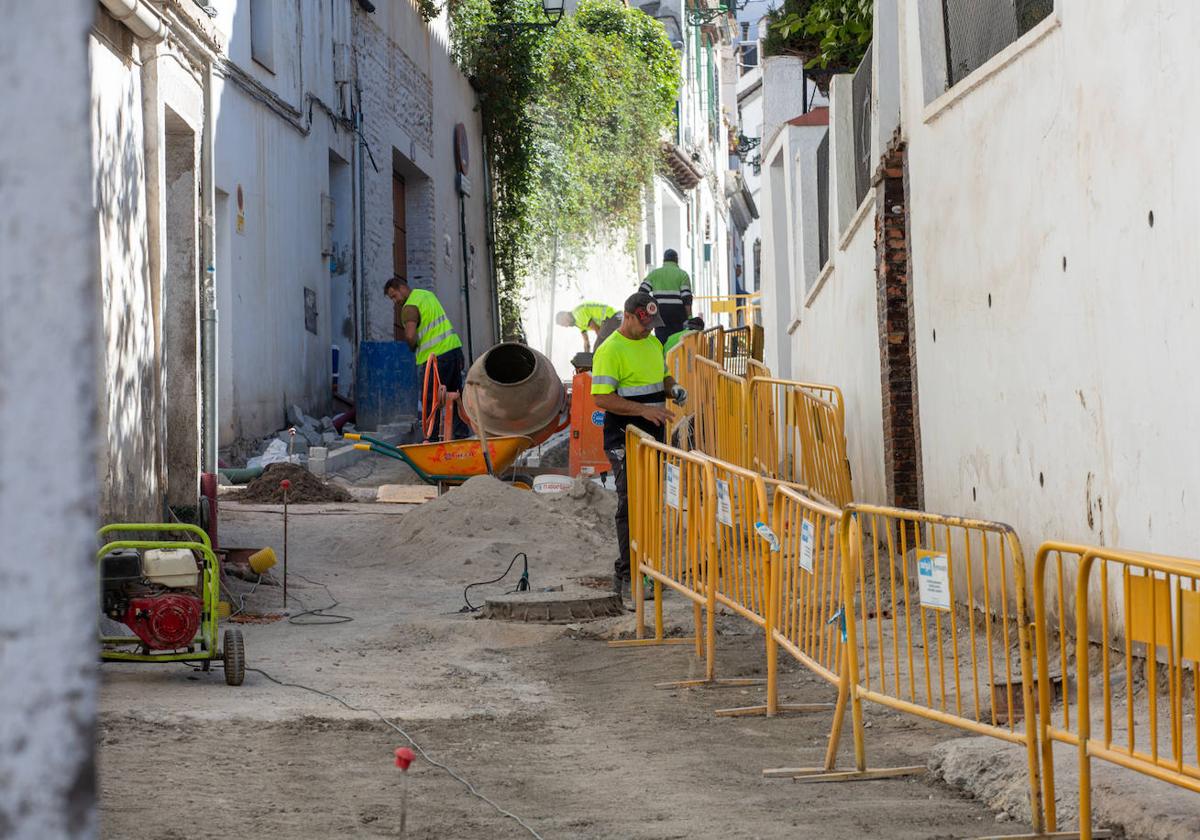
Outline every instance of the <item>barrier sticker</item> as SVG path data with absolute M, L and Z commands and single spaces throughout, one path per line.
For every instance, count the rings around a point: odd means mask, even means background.
M 718 522 L 728 526 L 733 526 L 732 506 L 729 486 L 728 482 L 717 478 L 715 482 L 716 488 L 716 510 Z
M 926 608 L 951 610 L 951 596 L 948 569 L 948 560 L 946 555 L 926 550 L 917 550 L 919 594 L 921 605 Z
M 591 415 L 591 421 L 594 426 L 603 426 L 605 421 L 605 412 L 600 410 L 594 410 Z
M 799 560 L 801 568 L 808 573 L 812 574 L 814 570 L 814 554 L 815 530 L 811 521 L 806 520 L 802 522 L 800 537 L 800 555 Z
M 677 465 L 669 463 L 665 465 L 665 492 L 667 505 L 677 510 L 681 509 L 680 469 Z

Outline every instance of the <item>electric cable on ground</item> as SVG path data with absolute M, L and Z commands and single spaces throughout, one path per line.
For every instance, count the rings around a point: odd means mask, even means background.
M 497 583 L 504 579 L 512 569 L 519 557 L 524 559 L 524 567 L 521 578 L 513 592 L 526 591 L 530 589 L 528 566 L 528 558 L 526 552 L 517 552 L 503 574 L 492 580 L 470 583 L 464 588 L 463 595 L 466 606 L 465 610 L 459 611 L 475 612 L 482 608 L 472 605 L 468 597 L 469 590 L 475 587 Z
M 494 808 L 499 814 L 513 820 L 537 840 L 544 840 L 540 834 L 517 815 L 505 809 L 494 801 L 478 791 L 472 783 L 449 767 L 433 758 L 402 728 L 374 708 L 354 706 L 337 695 L 298 683 L 286 682 L 276 678 L 260 668 L 247 668 L 246 670 L 258 673 L 277 685 L 304 690 L 333 700 L 348 710 L 373 714 L 383 723 L 401 735 L 429 764 L 442 770 L 465 787 L 469 793 Z
M 328 606 L 310 609 L 306 607 L 303 611 L 288 617 L 288 623 L 301 626 L 329 625 L 347 623 L 353 621 L 353 617 L 326 612 L 340 605 L 326 584 L 312 580 L 301 574 L 293 572 L 291 574 L 309 583 L 324 588 L 331 602 Z M 314 620 L 297 621 L 306 616 L 310 616 Z M 301 605 L 304 606 L 302 599 L 296 598 L 301 601 Z

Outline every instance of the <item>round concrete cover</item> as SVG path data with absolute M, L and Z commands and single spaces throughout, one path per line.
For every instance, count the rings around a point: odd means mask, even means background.
M 497 620 L 552 624 L 577 622 L 622 615 L 623 609 L 617 594 L 576 586 L 566 586 L 560 591 L 530 591 L 509 593 L 486 598 L 481 617 Z

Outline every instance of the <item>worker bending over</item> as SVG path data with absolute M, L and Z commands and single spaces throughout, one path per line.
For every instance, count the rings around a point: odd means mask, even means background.
M 664 252 L 663 265 L 649 272 L 639 288 L 640 292 L 651 294 L 657 303 L 663 326 L 656 328 L 655 333 L 660 342 L 666 342 L 669 337 L 683 328 L 684 321 L 691 317 L 693 301 L 689 275 L 678 264 L 678 256 L 675 250 L 669 248 Z
M 411 289 L 406 281 L 394 276 L 384 286 L 385 295 L 401 308 L 401 322 L 403 326 L 403 340 L 414 350 L 422 384 L 422 406 L 428 420 L 423 431 L 426 441 L 440 440 L 442 423 L 440 405 L 430 414 L 430 407 L 437 404 L 438 395 L 436 387 L 439 383 L 449 392 L 462 393 L 465 368 L 465 359 L 462 349 L 462 344 L 440 302 L 432 292 L 420 289 Z M 469 428 L 456 410 L 452 430 L 454 438 L 459 439 L 471 436 Z M 429 366 L 431 359 L 434 367 L 430 371 Z
M 591 390 L 596 406 L 604 411 L 603 441 L 615 478 L 618 502 L 615 518 L 619 551 L 614 571 L 613 589 L 625 599 L 630 590 L 631 573 L 629 541 L 627 474 L 625 456 L 626 426 L 634 425 L 660 441 L 664 440 L 665 425 L 672 417 L 665 404 L 668 396 L 679 406 L 685 403 L 688 394 L 666 373 L 662 345 L 651 331 L 663 324 L 657 303 L 650 295 L 639 292 L 626 299 L 621 325 L 597 350 L 593 359 Z
M 697 316 L 689 318 L 685 321 L 683 329 L 671 335 L 664 344 L 664 354 L 668 353 L 685 338 L 690 335 L 701 332 L 705 329 L 705 324 L 702 318 Z
M 595 346 L 597 349 L 605 339 L 619 328 L 622 319 L 616 310 L 605 304 L 593 302 L 583 302 L 570 311 L 559 311 L 556 316 L 556 323 L 563 327 L 575 327 L 582 332 L 585 353 L 593 351 L 590 341 L 589 329 L 597 334 Z

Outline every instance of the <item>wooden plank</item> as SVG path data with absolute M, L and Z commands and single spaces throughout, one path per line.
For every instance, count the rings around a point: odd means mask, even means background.
M 381 485 L 378 489 L 375 501 L 383 503 L 412 504 L 421 504 L 437 497 L 438 492 L 436 487 L 425 485 L 404 485 L 393 484 L 389 485 Z

